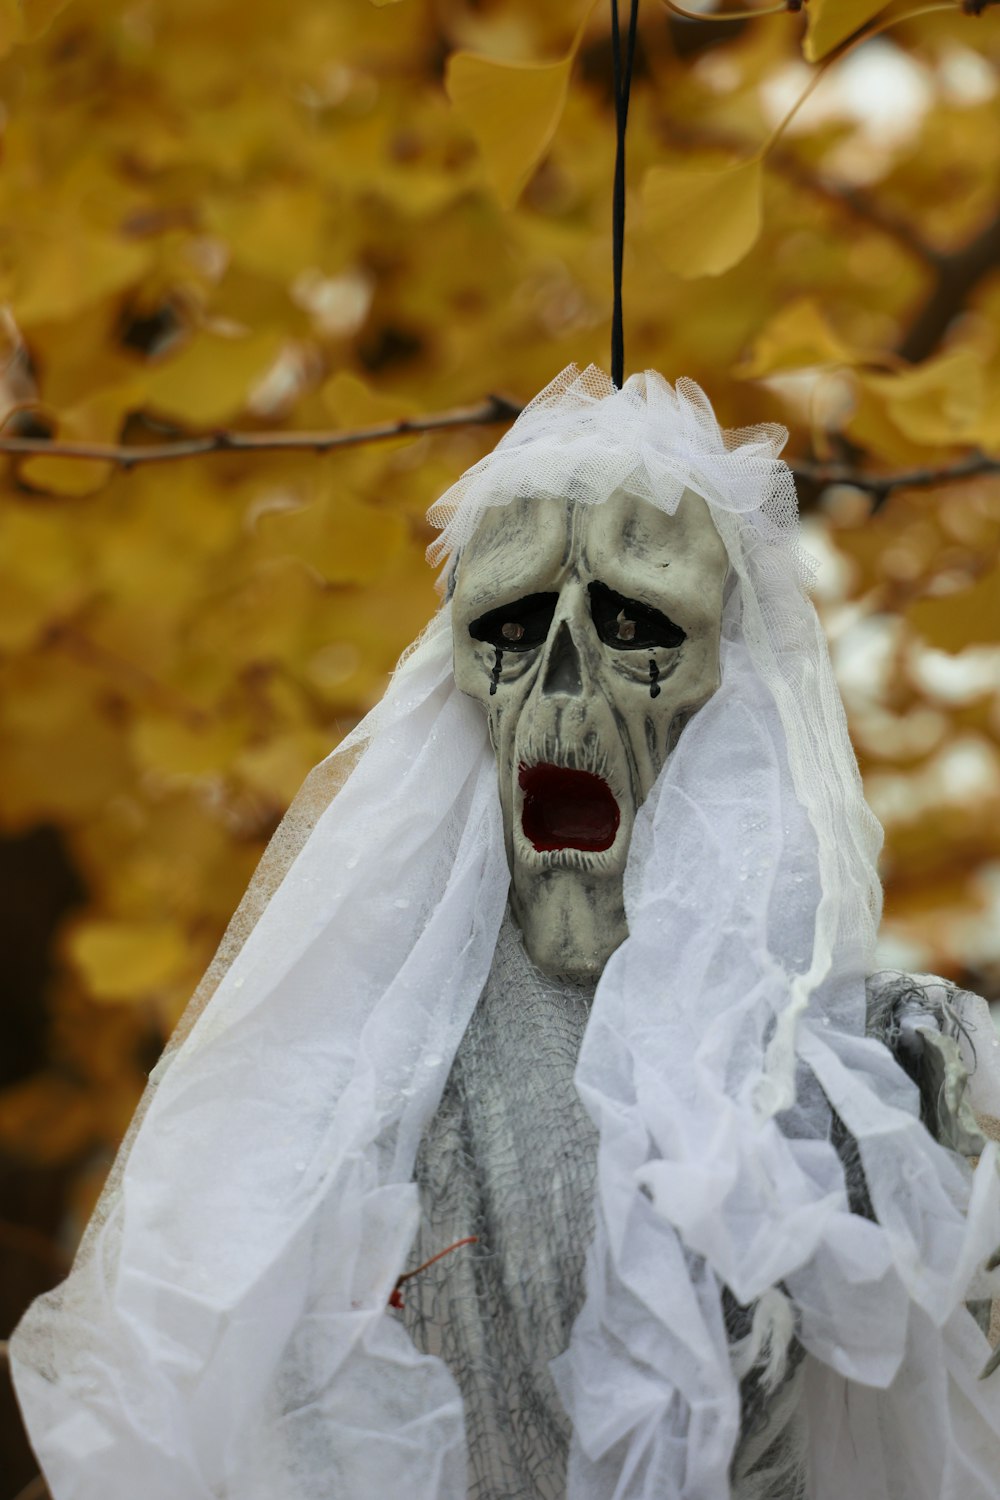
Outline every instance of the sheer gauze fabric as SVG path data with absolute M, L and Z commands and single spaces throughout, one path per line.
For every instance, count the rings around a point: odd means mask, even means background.
M 879 910 L 876 823 L 866 808 L 824 642 L 805 592 L 793 487 L 776 427 L 722 433 L 700 389 L 647 372 L 616 391 L 601 371 L 568 369 L 529 406 L 504 439 L 433 508 L 443 530 L 432 557 L 459 559 L 485 507 L 541 494 L 597 505 L 618 487 L 672 511 L 688 488 L 706 499 L 731 561 L 719 691 L 686 728 L 637 820 L 625 882 L 630 936 L 604 969 L 584 1033 L 575 1082 L 598 1134 L 593 1240 L 586 1259 L 584 1305 L 552 1374 L 573 1426 L 567 1484 L 569 1500 L 727 1500 L 740 1399 L 722 1313 L 723 1285 L 741 1302 L 784 1299 L 808 1356 L 804 1398 L 812 1500 L 980 1500 L 1000 1496 L 1000 1391 L 976 1380 L 990 1347 L 963 1303 L 998 1290 L 981 1266 L 1000 1242 L 1000 1180 L 992 1144 L 973 1171 L 920 1125 L 916 1091 L 882 1045 L 865 1037 L 865 983 Z M 56 1500 L 370 1500 L 397 1487 L 415 1500 L 460 1500 L 466 1489 L 462 1401 L 447 1366 L 417 1350 L 388 1302 L 419 1217 L 413 1164 L 493 961 L 508 889 L 495 768 L 481 711 L 454 688 L 448 604 L 401 663 L 380 706 L 307 783 L 182 1027 L 162 1058 L 67 1282 L 31 1307 L 10 1345 L 18 1395 Z M 831 1109 L 857 1142 L 876 1220 L 850 1213 L 842 1164 L 830 1141 Z

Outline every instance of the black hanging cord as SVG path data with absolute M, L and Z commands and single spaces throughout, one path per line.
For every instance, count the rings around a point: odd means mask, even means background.
M 625 154 L 626 132 L 637 26 L 638 0 L 631 0 L 625 60 L 623 68 L 618 6 L 618 0 L 612 0 L 612 48 L 616 127 L 616 153 L 612 210 L 613 244 L 613 307 L 611 349 L 611 379 L 616 388 L 622 388 L 624 376 L 623 320 L 622 315 L 622 280 L 625 210 Z

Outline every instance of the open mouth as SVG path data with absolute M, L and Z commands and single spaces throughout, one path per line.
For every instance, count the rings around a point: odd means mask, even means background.
M 537 851 L 551 851 L 571 848 L 591 852 L 609 849 L 615 840 L 620 821 L 620 809 L 607 783 L 596 774 L 546 763 L 519 767 L 519 784 L 523 792 L 522 830 Z

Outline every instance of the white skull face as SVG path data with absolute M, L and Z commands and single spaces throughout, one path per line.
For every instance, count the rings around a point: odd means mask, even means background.
M 687 491 L 674 516 L 619 492 L 598 506 L 535 498 L 488 509 L 460 560 L 453 599 L 455 677 L 460 689 L 484 704 L 496 757 L 508 860 L 512 877 L 511 905 L 534 963 L 548 974 L 579 980 L 594 978 L 627 934 L 621 884 L 635 816 L 685 723 L 718 688 L 720 633 L 727 555 L 704 500 Z

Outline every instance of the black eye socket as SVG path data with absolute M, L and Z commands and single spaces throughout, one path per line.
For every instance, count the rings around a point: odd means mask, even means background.
M 599 637 L 606 644 L 622 650 L 635 650 L 662 647 L 677 648 L 687 639 L 684 630 L 658 611 L 637 601 L 629 599 L 596 580 L 589 584 L 592 617 Z
M 470 636 L 506 651 L 525 651 L 541 645 L 547 636 L 559 597 L 557 593 L 538 593 L 491 610 L 468 625 Z

